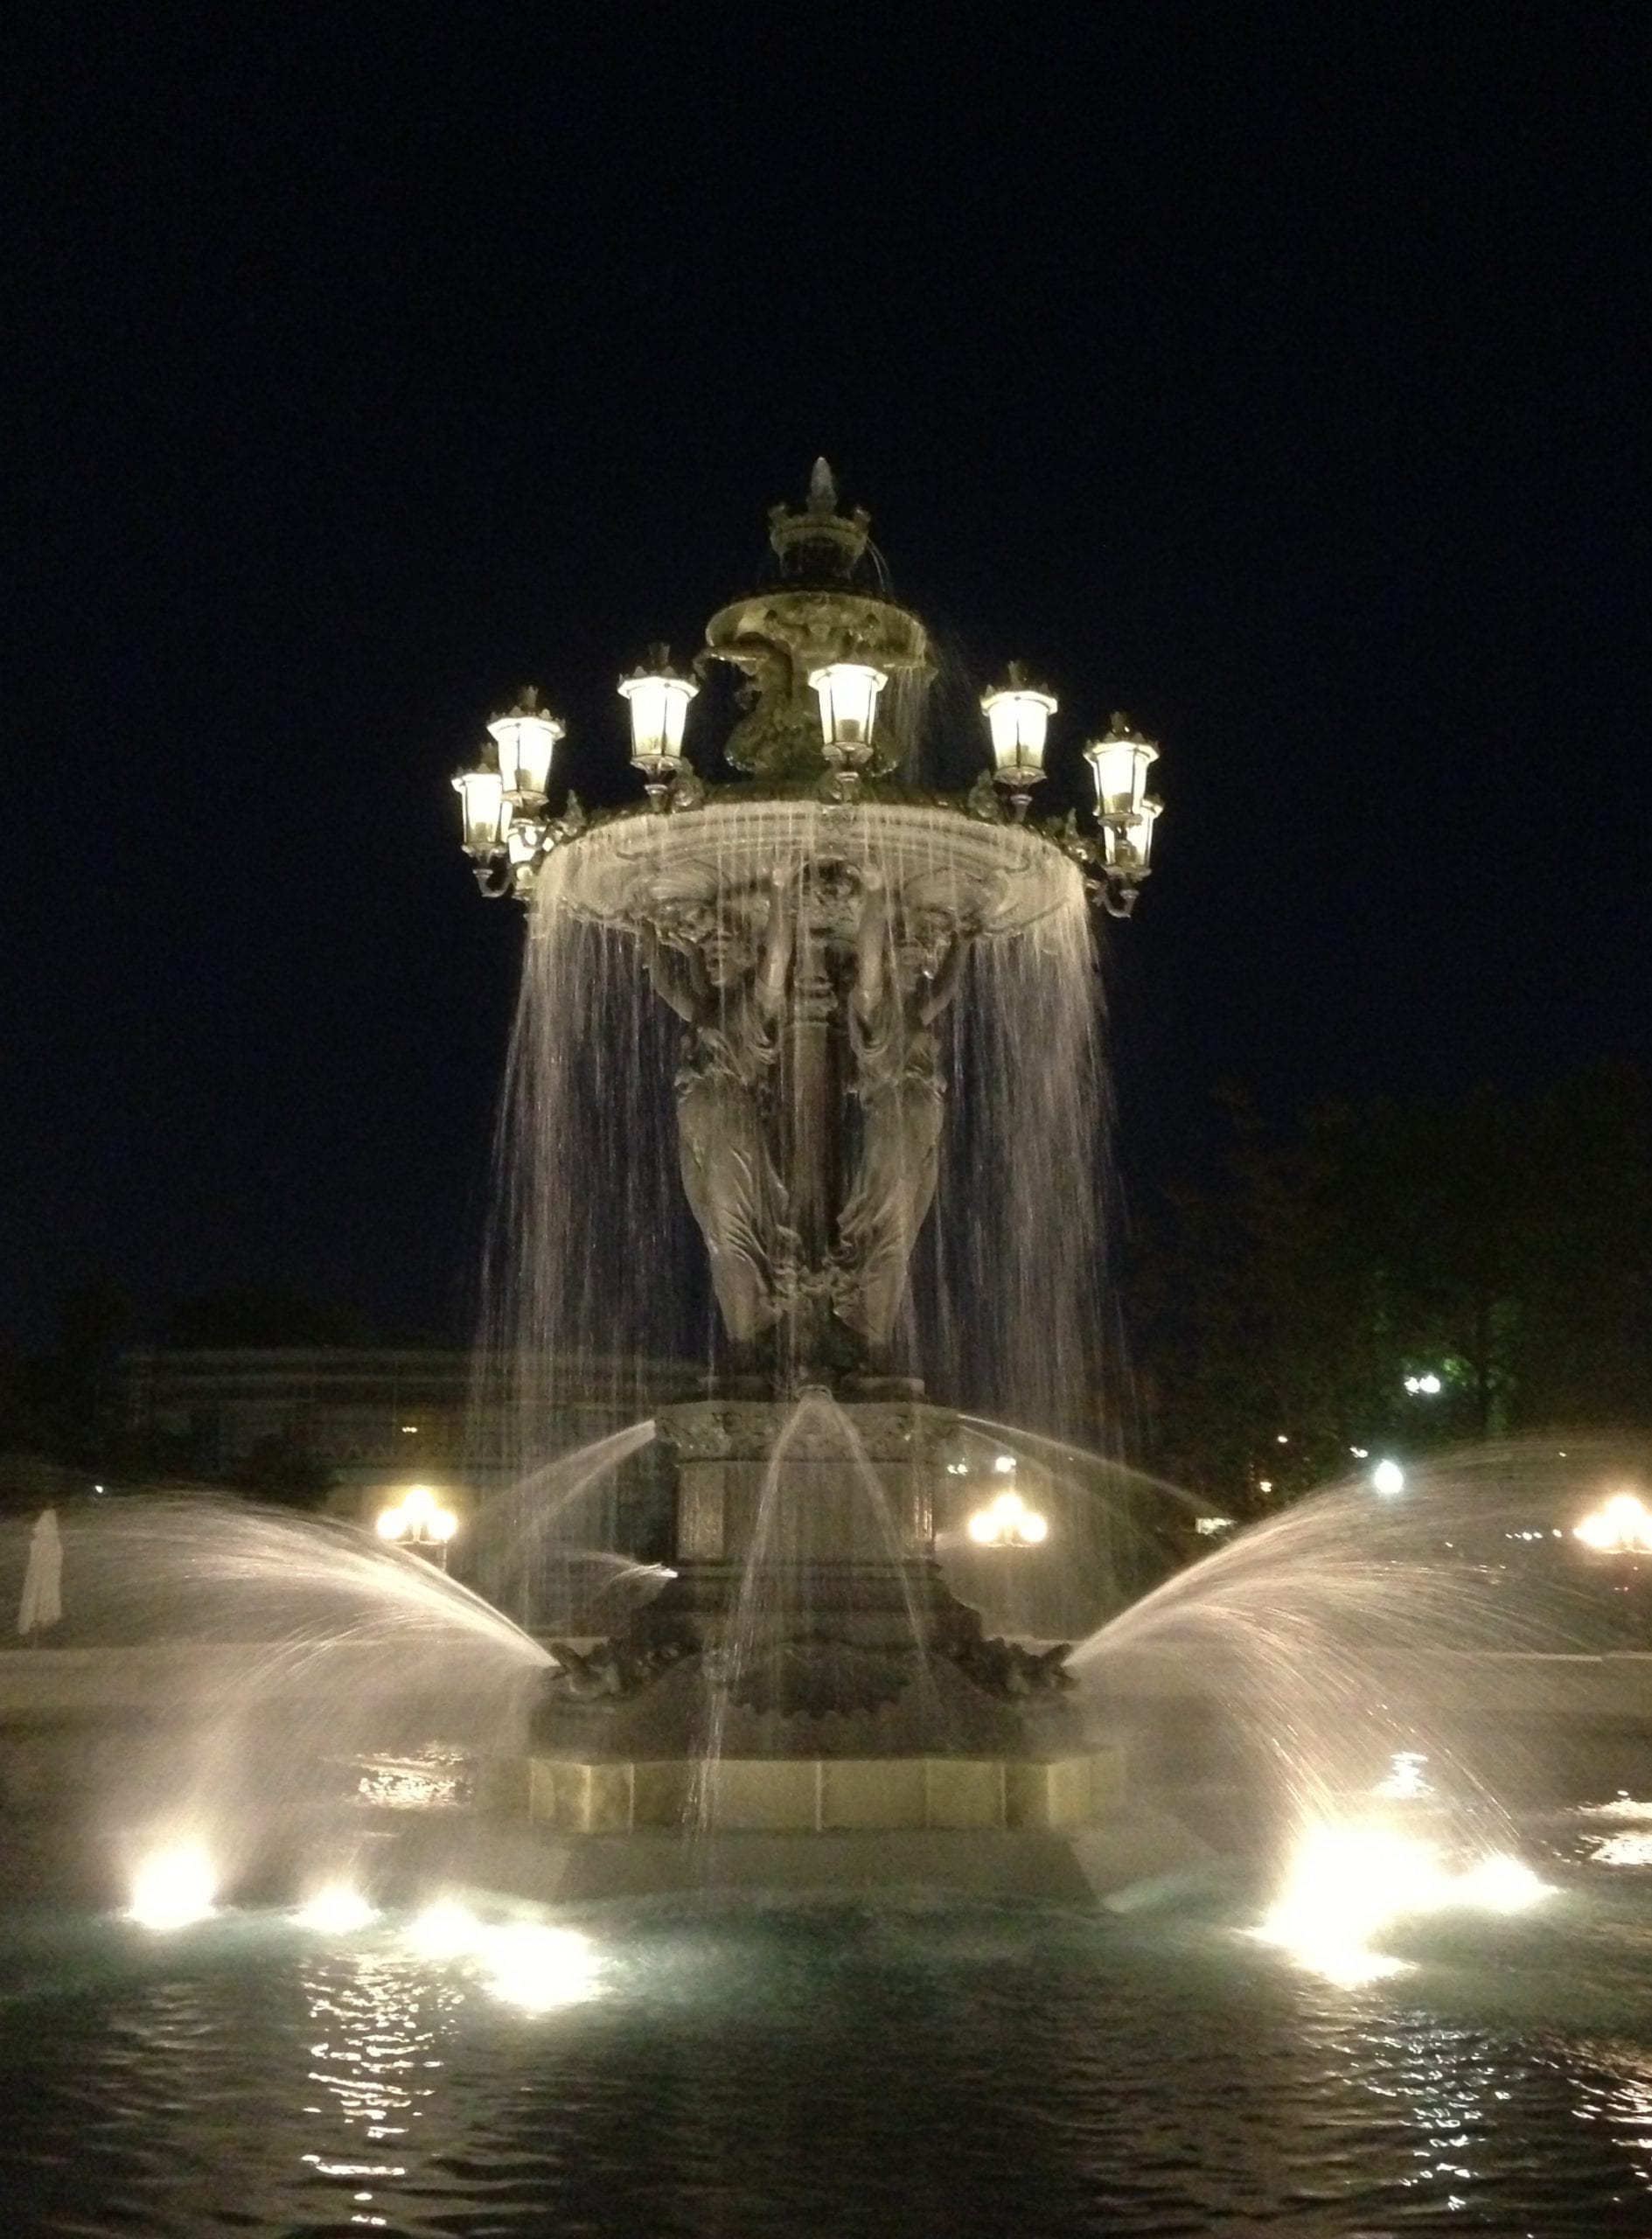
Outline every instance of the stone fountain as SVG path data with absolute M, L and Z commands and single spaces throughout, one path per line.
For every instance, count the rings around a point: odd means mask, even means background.
M 946 1584 L 933 1550 L 958 1422 L 914 1374 L 910 1266 L 937 1195 L 950 1092 L 947 1036 L 960 990 L 989 954 L 1063 952 L 1090 1007 L 1088 903 L 1126 915 L 1145 875 L 1156 806 L 1143 794 L 1154 749 L 1120 718 L 1088 751 L 1098 789 L 1094 825 L 1029 820 L 1053 698 L 1012 674 L 986 701 L 996 760 L 967 793 L 935 793 L 915 782 L 913 744 L 935 656 L 924 623 L 889 596 L 863 512 L 843 513 L 823 461 L 802 510 L 770 513 L 771 582 L 714 613 L 689 676 L 678 675 L 664 650 L 623 682 L 648 806 L 598 818 L 572 799 L 553 818 L 545 797 L 560 726 L 531 693 L 491 727 L 498 751 L 457 780 L 483 890 L 526 901 L 533 950 L 592 935 L 611 969 L 678 1022 L 674 1164 L 703 1247 L 721 1336 L 705 1396 L 659 1412 L 675 1486 L 668 1584 L 606 1637 L 558 1640 L 526 1774 L 533 1816 L 582 1834 L 693 1824 L 741 1831 L 1038 1829 L 1087 1824 L 1116 1793 L 1117 1764 L 1086 1743 L 1069 1698 L 1064 1643 L 994 1636 Z M 687 703 L 721 673 L 734 672 L 739 715 L 721 749 L 734 779 L 707 784 L 681 752 Z M 562 1043 L 515 1106 L 519 1133 L 560 1135 Z M 579 1034 L 580 984 L 565 974 L 546 1008 L 555 1035 Z M 600 1237 L 573 1252 L 531 1234 L 527 1254 L 600 1260 Z M 659 1010 L 619 1029 L 620 1042 L 658 1032 Z

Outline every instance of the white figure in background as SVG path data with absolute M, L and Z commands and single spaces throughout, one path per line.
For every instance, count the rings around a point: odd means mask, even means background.
M 32 1641 L 61 1620 L 62 1545 L 55 1508 L 47 1506 L 33 1525 L 17 1622 L 19 1635 Z
M 726 1326 L 737 1343 L 748 1343 L 780 1321 L 795 1267 L 798 1239 L 786 1223 L 786 1193 L 772 1152 L 768 1113 L 796 931 L 796 901 L 791 876 L 777 869 L 771 877 L 766 924 L 756 936 L 734 907 L 722 906 L 705 923 L 683 928 L 680 944 L 651 927 L 642 933 L 645 957 L 656 990 L 691 1029 L 677 1084 L 680 1167 L 690 1207 L 706 1240 L 714 1288 Z
M 848 1008 L 848 1029 L 862 1124 L 858 1168 L 840 1220 L 836 1312 L 878 1354 L 893 1338 L 906 1287 L 910 1253 L 935 1195 L 945 1100 L 937 1022 L 956 994 L 969 949 L 964 929 L 940 910 L 892 911 L 884 875 L 875 867 L 865 875 L 855 975 Z

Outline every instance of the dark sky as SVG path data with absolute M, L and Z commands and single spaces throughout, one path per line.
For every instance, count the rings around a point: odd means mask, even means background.
M 1530 1085 L 1601 1057 L 1647 1060 L 1649 96 L 1644 6 L 1177 6 L 840 10 L 547 4 L 14 10 L 4 50 L 7 760 L 0 1329 L 31 1337 L 57 1284 L 107 1272 L 150 1295 L 284 1280 L 355 1299 L 391 1321 L 458 1327 L 477 1227 L 520 929 L 515 910 L 479 903 L 457 847 L 449 776 L 518 681 L 533 677 L 575 722 L 588 790 L 626 783 L 614 678 L 654 636 L 690 649 L 708 611 L 756 574 L 765 510 L 828 454 L 915 605 L 988 677 L 1016 652 L 1062 694 L 1056 763 L 1120 705 L 1163 740 L 1160 870 L 1115 962 L 1121 1151 L 1138 1189 L 1200 1149 L 1215 1083 L 1243 1078 L 1280 1111 L 1324 1096 Z

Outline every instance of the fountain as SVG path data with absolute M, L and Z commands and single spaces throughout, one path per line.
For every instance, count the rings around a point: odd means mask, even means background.
M 604 1636 L 555 1639 L 526 1776 L 533 1817 L 565 1832 L 1079 1830 L 1117 1805 L 1117 1761 L 1082 1732 L 1061 1639 L 991 1633 L 936 1559 L 968 1470 L 957 1400 L 984 1400 L 1042 1431 L 1070 1430 L 1093 1411 L 1098 1077 L 1091 903 L 1126 915 L 1145 875 L 1157 805 L 1144 792 L 1154 749 L 1122 719 L 1087 750 L 1098 786 L 1095 825 L 1029 819 L 1055 701 L 1019 668 L 984 701 L 995 758 L 965 794 L 925 785 L 926 697 L 938 665 L 924 624 L 890 596 L 861 512 L 842 513 L 824 460 L 801 510 L 771 512 L 772 582 L 714 612 L 687 676 L 661 647 L 622 683 L 646 803 L 603 817 L 546 806 L 560 724 L 530 692 L 493 724 L 488 757 L 455 780 L 483 890 L 527 903 L 529 935 L 508 1102 L 507 1223 L 499 1263 L 501 1371 L 519 1380 L 512 1417 L 532 1424 L 545 1362 L 648 1349 L 707 1359 L 704 1396 L 665 1405 L 654 1419 L 673 1475 L 663 1587 Z M 708 782 L 683 753 L 690 701 L 732 678 L 739 714 L 721 750 L 734 778 Z M 1065 1512 L 1053 1545 L 1000 1558 L 1070 1572 L 1093 1525 Z M 687 1264 L 686 1209 L 703 1252 L 703 1274 Z
M 659 662 L 626 681 L 651 808 L 603 820 L 545 802 L 553 720 L 525 701 L 466 790 L 467 828 L 486 886 L 531 903 L 491 1365 L 531 1407 L 569 1361 L 635 1363 L 638 1420 L 571 1454 L 530 1450 L 478 1527 L 493 1594 L 554 1639 L 550 1648 L 413 1554 L 344 1527 L 205 1498 L 64 1505 L 61 1625 L 24 1583 L 29 1524 L 0 1531 L 0 1580 L 30 1620 L 0 1672 L 0 2185 L 10 2231 L 633 2231 L 861 2235 L 899 2209 L 920 2233 L 1444 2232 L 1644 2233 L 1652 2191 L 1652 1824 L 1645 1438 L 1533 1441 L 1327 1488 L 1143 1595 L 1112 1532 L 1131 1499 L 1167 1498 L 1085 1450 L 1095 1241 L 1083 1177 L 1098 1098 L 1086 896 L 1127 908 L 1152 821 L 1129 837 L 1147 749 L 1123 724 L 1097 751 L 1128 764 L 1095 836 L 1028 821 L 1049 699 L 1012 676 L 1000 771 L 969 799 L 924 797 L 913 760 L 927 643 L 913 619 L 854 579 L 870 548 L 819 475 L 805 513 L 777 520 L 780 587 L 722 611 L 695 678 Z M 749 696 L 730 743 L 752 781 L 701 796 L 673 722 L 730 662 Z M 819 746 L 806 721 L 812 663 L 862 668 L 858 716 L 829 683 Z M 1121 1735 L 1133 1792 L 1162 1782 L 1174 1843 L 1116 1796 Z M 35 1857 L 30 1828 L 69 1804 L 74 1836 Z M 442 1785 L 480 1764 L 499 1777 L 464 1808 Z M 343 1774 L 350 1794 L 316 1810 L 316 1763 Z M 642 1357 L 694 1364 L 669 1391 Z

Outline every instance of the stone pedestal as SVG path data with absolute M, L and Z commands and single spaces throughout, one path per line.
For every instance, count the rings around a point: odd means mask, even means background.
M 677 1456 L 677 1566 L 707 1561 L 743 1566 L 750 1559 L 774 1563 L 886 1563 L 926 1557 L 933 1536 L 934 1478 L 956 1433 L 957 1416 L 913 1399 L 779 1408 L 773 1401 L 712 1400 L 662 1409 L 658 1434 Z
M 1080 1746 L 1058 1649 L 1038 1651 L 986 1636 L 979 1615 L 951 1593 L 930 1550 L 938 1483 L 956 1440 L 956 1417 L 910 1399 L 840 1404 L 820 1393 L 796 1403 L 716 1400 L 662 1411 L 659 1432 L 678 1457 L 675 1576 L 622 1635 L 593 1649 L 563 1643 L 533 1724 L 535 1754 L 573 1768 L 748 1761 L 787 1764 L 943 1759 L 1044 1763 L 1072 1756 Z
M 1125 1794 L 1122 1752 L 1092 1747 L 1081 1754 L 1044 1761 L 1010 1758 L 915 1757 L 756 1759 L 724 1756 L 700 1768 L 680 1761 L 610 1761 L 538 1756 L 526 1760 L 520 1801 L 531 1823 L 564 1833 L 603 1835 L 696 1825 L 708 1831 L 797 1834 L 908 1830 L 1073 1831 L 1093 1824 L 1120 1810 Z

